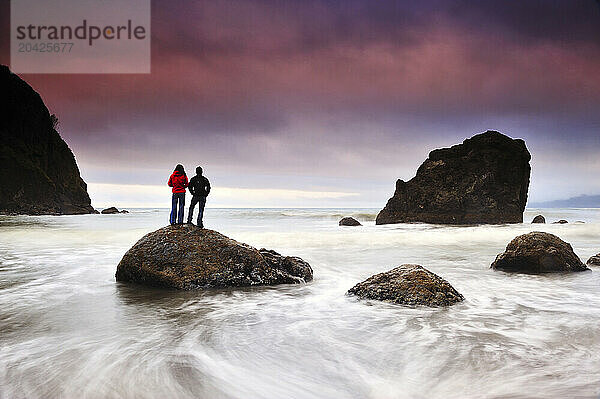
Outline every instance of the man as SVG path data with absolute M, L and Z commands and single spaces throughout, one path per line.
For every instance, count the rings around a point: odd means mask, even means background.
M 203 169 L 199 165 L 196 169 L 196 176 L 192 177 L 189 183 L 188 188 L 192 196 L 188 216 L 187 223 L 191 224 L 195 205 L 198 204 L 199 210 L 197 221 L 198 227 L 203 228 L 203 213 L 206 202 L 206 198 L 210 192 L 211 188 L 209 181 L 203 174 Z

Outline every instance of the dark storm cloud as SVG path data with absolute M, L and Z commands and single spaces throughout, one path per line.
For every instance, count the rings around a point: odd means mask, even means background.
M 216 2 L 193 6 L 155 7 L 156 52 L 162 60 L 171 60 L 179 55 L 206 73 L 205 77 L 216 82 L 211 91 L 220 90 L 230 101 L 244 95 L 280 107 L 277 113 L 284 122 L 288 111 L 314 112 L 326 107 L 327 111 L 386 118 L 386 114 L 421 113 L 428 118 L 468 115 L 473 113 L 550 115 L 556 117 L 589 117 L 590 103 L 599 100 L 599 79 L 595 71 L 600 60 L 600 14 L 594 1 L 521 1 L 517 2 L 479 1 L 434 1 L 412 2 L 384 1 L 352 1 Z M 185 21 L 175 30 L 171 25 L 172 20 Z M 228 92 L 228 85 L 235 87 L 238 91 Z
M 526 139 L 542 158 L 544 149 L 565 144 L 598 149 L 600 86 L 600 8 L 594 0 L 454 1 L 315 0 L 279 1 L 191 1 L 173 0 L 152 3 L 152 75 L 24 75 L 61 119 L 61 130 L 83 162 L 100 166 L 104 160 L 117 168 L 171 165 L 174 156 L 192 160 L 200 157 L 226 173 L 266 173 L 272 170 L 306 176 L 346 177 L 351 174 L 391 181 L 400 175 L 408 178 L 432 146 L 451 145 L 475 133 L 492 127 Z M 8 24 L 1 23 L 0 60 L 8 61 Z M 8 6 L 0 5 L 0 23 L 8 20 Z
M 376 42 L 403 46 L 426 40 L 426 33 L 433 25 L 446 24 L 469 33 L 494 36 L 524 44 L 578 44 L 585 43 L 598 46 L 600 9 L 594 0 L 528 0 L 524 1 L 470 0 L 427 0 L 418 2 L 346 0 L 336 1 L 303 0 L 299 1 L 216 1 L 193 5 L 186 1 L 171 1 L 169 7 L 162 7 L 155 1 L 155 27 L 162 31 L 156 42 L 172 51 L 182 50 L 186 55 L 190 52 L 236 54 L 251 52 L 256 55 L 307 52 L 340 45 L 363 46 Z M 174 29 L 172 21 L 187 22 Z
M 384 119 L 403 114 L 443 119 L 474 114 L 526 114 L 579 117 L 587 115 L 600 95 L 600 82 L 596 72 L 600 54 L 598 50 L 599 10 L 593 1 L 433 1 L 410 2 L 388 1 L 304 1 L 220 1 L 200 2 L 174 1 L 153 3 L 152 37 L 153 71 L 151 76 L 133 76 L 34 77 L 30 79 L 62 111 L 73 107 L 79 109 L 76 128 L 84 128 L 87 133 L 146 119 L 156 126 L 176 124 L 198 131 L 250 134 L 260 130 L 275 133 L 287 124 L 291 113 L 316 113 L 327 112 Z
M 477 1 L 459 0 L 460 1 L 445 2 L 447 15 L 463 27 L 476 34 L 483 31 L 491 35 L 501 36 L 506 40 L 510 40 L 524 44 L 540 44 L 545 43 L 555 45 L 586 44 L 598 47 L 600 43 L 600 8 L 595 0 L 542 0 L 508 1 L 482 0 Z
M 186 1 L 173 1 L 171 7 L 161 8 L 157 2 L 154 8 L 156 23 L 152 26 L 164 32 L 157 40 L 158 46 L 188 55 L 195 53 L 201 58 L 209 54 L 231 54 L 238 55 L 250 53 L 255 56 L 284 55 L 313 52 L 320 49 L 342 45 L 360 46 L 376 41 L 388 40 L 398 46 L 419 39 L 412 29 L 425 22 L 412 7 L 389 1 L 368 2 L 351 0 L 339 2 L 306 0 L 306 1 L 216 1 L 192 4 Z M 175 30 L 170 23 L 174 20 L 187 22 Z

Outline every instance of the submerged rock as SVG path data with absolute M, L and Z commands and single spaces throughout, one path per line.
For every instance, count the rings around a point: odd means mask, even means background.
M 339 222 L 339 226 L 361 226 L 362 224 L 358 221 L 352 217 L 343 217 Z
M 491 268 L 508 272 L 535 273 L 568 272 L 572 272 L 589 270 L 575 253 L 570 245 L 553 234 L 541 232 L 532 232 L 517 237 L 508 244 L 504 253 L 498 255 L 492 264 Z
M 600 254 L 596 254 L 588 259 L 587 264 L 587 265 L 596 266 L 600 266 Z
M 532 221 L 532 223 L 536 223 L 545 224 L 546 222 L 545 217 L 542 215 L 536 215 Z
M 408 305 L 424 305 L 434 307 L 451 305 L 461 301 L 465 298 L 453 288 L 447 281 L 419 265 L 409 264 L 404 264 L 389 271 L 377 274 L 358 284 L 349 290 L 348 294 L 356 295 L 360 298 L 378 300 Z
M 0 91 L 3 98 L 0 121 L 0 213 L 41 215 L 42 214 L 81 214 L 96 213 L 92 207 L 86 184 L 82 179 L 72 152 L 56 130 L 58 121 L 55 115 L 51 115 L 38 93 L 24 81 L 10 71 L 8 67 L 0 64 Z
M 148 234 L 141 239 L 125 254 L 117 267 L 116 281 L 140 283 L 146 285 L 187 290 L 188 289 L 218 287 L 235 287 L 301 283 L 312 280 L 313 273 L 309 264 L 298 257 L 287 257 L 266 249 L 259 250 L 248 245 L 238 242 L 212 230 L 198 228 L 192 225 L 177 225 L 165 227 Z
M 553 222 L 553 224 L 568 224 L 568 221 L 563 219 L 561 219 L 561 220 Z
M 439 224 L 486 224 L 519 223 L 523 222 L 523 213 L 527 200 L 530 172 L 530 154 L 523 140 L 510 138 L 496 131 L 488 131 L 466 140 L 461 144 L 448 148 L 434 150 L 419 168 L 415 177 L 407 182 L 399 179 L 396 183 L 395 193 L 377 217 L 376 224 L 419 222 Z

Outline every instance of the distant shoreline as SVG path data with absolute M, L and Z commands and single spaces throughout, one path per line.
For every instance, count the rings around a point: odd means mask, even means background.
M 600 195 L 580 195 L 582 196 L 573 197 L 566 199 L 531 203 L 528 208 L 592 208 L 600 208 Z

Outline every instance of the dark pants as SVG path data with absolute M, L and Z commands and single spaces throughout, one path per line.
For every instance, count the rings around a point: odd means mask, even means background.
M 192 222 L 194 208 L 196 204 L 198 204 L 199 210 L 197 221 L 198 226 L 203 228 L 203 214 L 206 201 L 206 197 L 202 196 L 193 196 L 191 200 L 190 207 L 188 213 L 188 217 L 187 222 L 190 223 Z
M 179 223 L 183 223 L 184 214 L 185 198 L 185 193 L 173 193 L 172 198 L 172 208 L 170 216 L 170 223 L 172 224 Z

